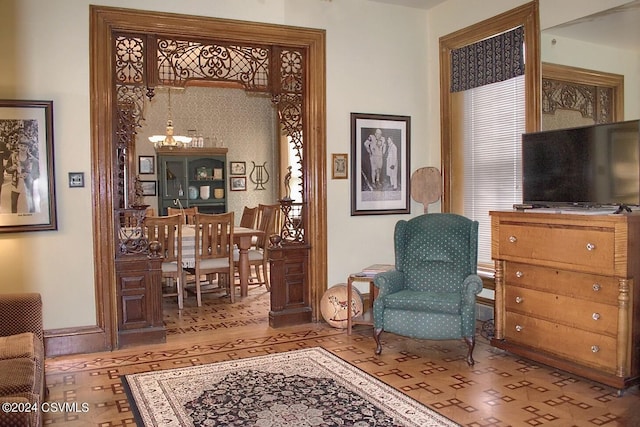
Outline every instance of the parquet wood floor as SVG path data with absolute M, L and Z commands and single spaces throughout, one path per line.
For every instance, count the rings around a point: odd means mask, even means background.
M 119 377 L 131 373 L 194 365 L 320 346 L 462 425 L 472 427 L 540 426 L 549 427 L 586 426 L 640 426 L 640 393 L 637 386 L 626 391 L 622 397 L 617 397 L 616 390 L 515 356 L 491 347 L 485 339 L 479 336 L 475 352 L 476 365 L 469 369 L 464 360 L 466 346 L 460 341 L 419 341 L 383 333 L 383 353 L 376 358 L 370 327 L 359 325 L 349 337 L 345 331 L 320 323 L 271 330 L 268 324 L 269 293 L 262 287 L 250 290 L 249 295 L 233 304 L 215 294 L 205 294 L 203 307 L 197 309 L 193 298 L 187 298 L 183 312 L 179 314 L 174 300 L 165 300 L 165 322 L 169 331 L 166 344 L 125 349 L 109 352 L 51 358 L 46 360 L 46 375 L 49 391 L 48 402 L 75 402 L 88 404 L 86 412 L 53 412 L 44 414 L 45 426 L 134 426 L 134 420 Z

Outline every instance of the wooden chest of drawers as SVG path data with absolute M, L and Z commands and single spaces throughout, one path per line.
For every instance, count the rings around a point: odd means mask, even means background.
M 521 212 L 491 212 L 492 230 L 492 257 L 495 262 L 495 332 L 492 345 L 531 359 L 617 388 L 621 390 L 640 381 L 640 291 L 634 291 L 634 280 L 640 279 L 640 214 L 616 215 L 593 215 Z

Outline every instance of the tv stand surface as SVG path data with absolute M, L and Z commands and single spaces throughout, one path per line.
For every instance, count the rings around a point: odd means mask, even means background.
M 556 205 L 530 204 L 514 204 L 512 209 L 522 212 L 548 213 L 553 214 L 562 214 L 595 215 L 621 214 L 626 213 L 638 212 L 640 211 L 640 207 L 636 206 L 629 206 L 624 204 L 616 205 Z

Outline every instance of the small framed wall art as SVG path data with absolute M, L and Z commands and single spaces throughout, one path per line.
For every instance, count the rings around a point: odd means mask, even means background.
M 230 164 L 230 174 L 233 175 L 246 175 L 246 162 L 238 161 L 231 161 Z
M 246 191 L 247 187 L 245 186 L 247 185 L 246 176 L 241 176 L 243 177 L 231 177 L 230 180 L 230 190 L 233 191 Z
M 141 185 L 142 189 L 142 195 L 145 196 L 156 196 L 157 194 L 157 185 L 156 181 L 139 181 Z
M 345 153 L 335 154 L 335 152 L 332 156 L 332 179 L 348 179 L 348 155 Z
M 155 157 L 151 156 L 138 156 L 138 164 L 139 174 L 155 174 Z

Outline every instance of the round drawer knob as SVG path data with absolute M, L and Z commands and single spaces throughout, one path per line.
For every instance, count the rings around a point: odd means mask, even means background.
M 596 321 L 600 319 L 600 317 L 601 317 L 599 313 L 595 312 L 592 315 L 593 320 L 597 320 Z
M 517 238 L 514 236 L 510 236 L 509 238 L 509 242 L 511 243 L 515 243 L 517 242 Z
M 596 248 L 595 244 L 589 243 L 587 243 L 586 248 L 588 251 L 592 251 Z
M 598 353 L 600 350 L 599 346 L 595 345 L 591 346 L 591 349 L 592 353 Z
M 515 328 L 515 329 L 517 332 L 521 332 L 523 329 L 524 328 L 520 325 L 516 325 Z
M 518 304 L 519 304 L 523 302 L 523 298 L 519 296 L 515 298 L 515 302 Z
M 601 290 L 601 285 L 597 283 L 594 283 L 592 286 L 593 291 L 597 292 Z
M 522 278 L 524 274 L 522 271 L 517 271 L 515 274 L 517 278 Z

